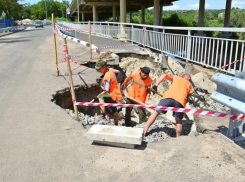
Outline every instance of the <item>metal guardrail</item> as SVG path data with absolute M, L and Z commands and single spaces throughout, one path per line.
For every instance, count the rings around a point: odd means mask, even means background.
M 230 114 L 235 115 L 241 114 L 241 113 L 245 114 L 245 86 L 244 88 L 245 83 L 245 79 L 243 79 L 236 77 L 229 76 L 224 74 L 217 73 L 212 77 L 212 81 L 216 83 L 217 85 L 217 89 L 211 96 L 212 99 L 232 109 Z M 228 137 L 236 141 L 243 133 L 243 124 L 244 124 L 243 120 L 236 120 L 234 121 L 230 119 L 229 126 L 227 133 L 227 137 Z
M 212 68 L 217 69 L 234 61 L 241 59 L 245 57 L 245 53 L 244 49 L 245 41 L 241 40 L 230 39 L 210 37 L 192 35 L 193 32 L 200 31 L 207 31 L 232 32 L 245 32 L 245 28 L 216 28 L 194 27 L 169 27 L 155 26 L 140 24 L 125 23 L 113 22 L 92 22 L 92 33 L 94 33 L 109 37 L 113 37 L 118 38 L 118 34 L 122 33 L 123 30 L 127 36 L 123 39 L 136 43 L 143 44 L 148 47 L 173 56 L 192 62 L 205 66 Z M 222 70 L 228 73 L 235 74 L 235 71 L 245 71 L 245 61 L 243 62 L 239 62 L 228 66 L 226 70 Z M 59 22 L 68 27 L 75 28 L 88 28 L 88 22 L 77 23 L 73 22 Z M 186 31 L 186 34 L 168 33 L 167 32 L 175 31 L 177 30 Z M 120 28 L 122 24 L 124 27 Z M 147 29 L 143 29 L 144 26 Z
M 24 29 L 24 27 L 22 26 L 13 26 L 15 27 L 1 28 L 0 29 L 0 33 L 3 33 L 12 32 L 16 31 L 20 29 Z

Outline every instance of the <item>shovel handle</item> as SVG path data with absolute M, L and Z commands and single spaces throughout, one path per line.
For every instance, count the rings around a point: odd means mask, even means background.
M 157 94 L 162 97 L 164 96 L 158 92 L 157 92 L 153 89 L 154 88 L 148 87 L 149 89 L 155 92 L 156 92 L 156 94 Z
M 97 97 L 102 94 L 103 94 L 107 91 L 104 91 L 102 92 L 95 97 Z M 90 101 L 90 103 L 94 102 L 94 99 Z

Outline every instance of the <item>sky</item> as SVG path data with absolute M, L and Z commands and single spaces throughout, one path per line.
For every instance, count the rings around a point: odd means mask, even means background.
M 197 10 L 199 6 L 199 0 L 178 0 L 180 1 L 173 2 L 173 6 L 167 6 L 162 9 L 166 10 L 189 10 L 194 9 L 192 10 Z M 208 9 L 225 9 L 226 0 L 205 0 L 205 8 Z M 241 9 L 245 9 L 245 0 L 233 0 L 232 3 L 232 7 L 237 7 Z M 41 0 L 23 0 L 21 4 L 30 3 L 30 4 L 34 4 L 40 1 Z M 72 0 L 67 0 L 71 3 Z M 63 0 L 57 0 L 61 2 Z M 129 1 L 131 0 L 126 0 Z
M 199 0 L 178 0 L 180 1 L 173 2 L 173 6 L 163 7 L 164 10 L 192 10 L 190 9 L 197 10 L 199 7 Z M 227 0 L 205 0 L 205 9 L 225 9 L 226 1 Z M 232 7 L 237 7 L 241 9 L 245 9 L 245 0 L 233 0 L 232 3 Z

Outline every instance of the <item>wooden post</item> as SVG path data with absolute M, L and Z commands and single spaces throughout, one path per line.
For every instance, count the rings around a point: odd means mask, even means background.
M 56 76 L 59 76 L 59 71 L 57 65 L 57 53 L 56 40 L 56 36 L 54 32 L 53 30 L 53 35 L 54 45 L 54 50 L 55 58 L 56 72 Z M 52 12 L 52 27 L 54 31 L 55 26 L 54 21 L 54 15 Z
M 76 99 L 73 83 L 72 74 L 70 64 L 69 57 L 66 57 L 67 68 L 68 70 L 70 84 L 72 99 L 74 101 L 76 101 Z M 66 53 L 66 55 L 68 55 L 68 51 L 66 38 L 63 38 L 64 48 L 64 49 Z M 74 104 L 73 103 L 75 114 L 75 115 L 78 121 L 79 121 L 78 112 L 77 106 Z
M 89 21 L 89 37 L 90 51 L 90 59 L 92 59 L 92 46 L 91 33 L 91 21 Z

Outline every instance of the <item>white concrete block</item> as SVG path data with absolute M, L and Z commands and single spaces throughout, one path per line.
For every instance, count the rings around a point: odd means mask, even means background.
M 142 140 L 143 136 L 143 128 L 134 128 L 118 126 L 97 125 L 93 125 L 89 130 L 87 133 L 87 139 L 97 142 L 106 142 L 111 145 L 113 145 L 113 143 L 116 143 L 115 147 L 116 146 L 126 147 L 128 145 L 119 145 L 122 144 L 137 145 L 141 145 Z

